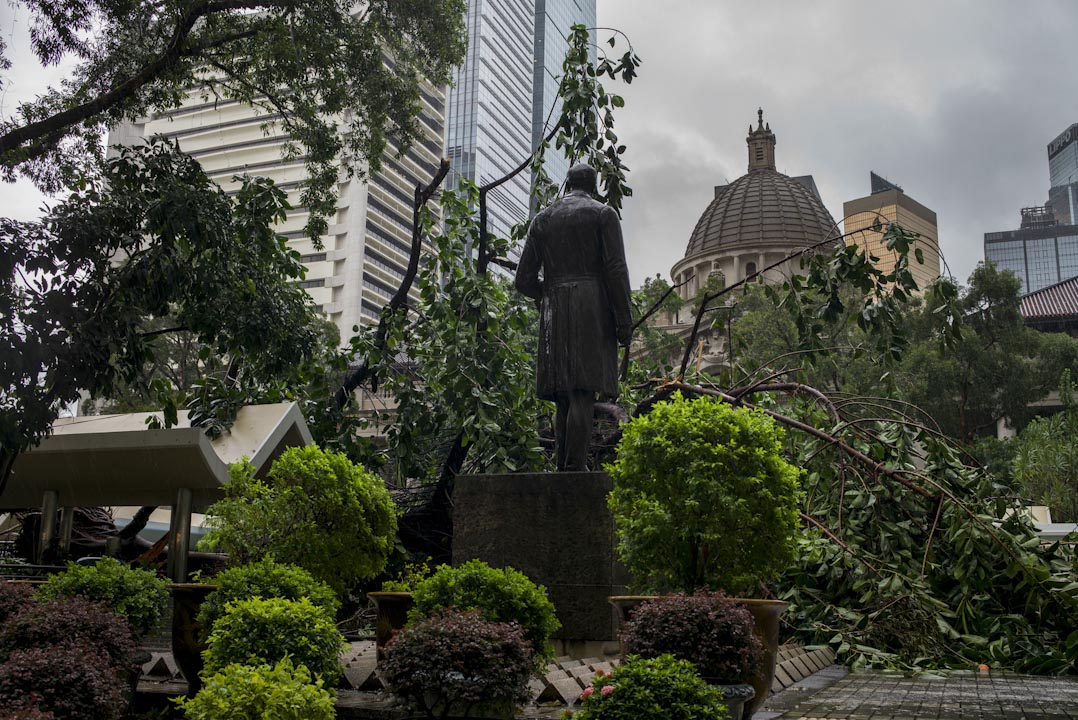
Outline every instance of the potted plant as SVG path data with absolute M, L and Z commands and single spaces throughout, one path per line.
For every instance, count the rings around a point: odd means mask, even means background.
M 618 552 L 639 587 L 651 592 L 691 592 L 705 588 L 721 589 L 730 594 L 749 595 L 775 579 L 794 559 L 799 528 L 799 470 L 786 462 L 782 455 L 783 431 L 762 411 L 735 408 L 711 396 L 687 400 L 677 393 L 668 401 L 659 403 L 624 426 L 615 462 L 607 466 L 615 485 L 609 500 L 617 528 Z M 752 683 L 757 695 L 747 708 L 747 717 L 765 700 L 773 678 L 778 639 L 778 617 L 787 604 L 772 600 L 739 598 L 754 616 L 755 630 L 766 648 L 761 671 Z
M 542 665 L 554 656 L 550 638 L 561 626 L 555 614 L 555 608 L 547 596 L 545 588 L 532 582 L 526 575 L 512 568 L 493 568 L 481 560 L 471 560 L 457 567 L 442 565 L 428 578 L 417 584 L 413 593 L 414 606 L 408 616 L 410 623 L 418 621 L 443 608 L 454 607 L 463 610 L 478 609 L 486 620 L 497 622 L 517 622 L 521 627 L 525 638 L 531 645 L 538 665 Z
M 535 654 L 521 626 L 515 622 L 494 622 L 485 619 L 480 611 L 449 608 L 439 610 L 410 624 L 392 639 L 387 647 L 382 669 L 385 679 L 393 692 L 411 702 L 429 718 L 474 717 L 513 718 L 515 705 L 528 700 L 528 681 L 537 674 Z
M 749 683 L 758 672 L 763 659 L 763 645 L 754 632 L 753 618 L 746 607 L 735 602 L 721 593 L 699 592 L 692 595 L 677 594 L 665 595 L 641 604 L 622 628 L 622 639 L 626 654 L 654 659 L 665 654 L 692 662 L 706 682 L 721 686 L 730 720 L 740 720 L 744 703 L 753 698 L 755 691 Z
M 383 660 L 385 647 L 391 638 L 406 625 L 409 612 L 414 605 L 412 590 L 432 573 L 429 565 L 422 563 L 407 563 L 395 579 L 383 581 L 380 591 L 367 592 L 367 597 L 374 606 L 375 614 L 375 629 L 377 656 L 379 660 Z

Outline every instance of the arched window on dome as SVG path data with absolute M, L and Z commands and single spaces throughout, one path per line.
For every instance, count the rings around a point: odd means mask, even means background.
M 743 279 L 747 280 L 754 275 L 757 271 L 757 266 L 755 262 L 749 261 L 745 266 L 744 275 Z

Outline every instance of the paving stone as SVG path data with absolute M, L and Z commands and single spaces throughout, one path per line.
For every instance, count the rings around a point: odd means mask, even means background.
M 605 673 L 613 671 L 614 665 L 608 661 L 603 661 L 590 664 L 588 667 L 595 673 L 602 671 Z
M 154 678 L 166 678 L 170 679 L 177 676 L 179 672 L 171 653 L 159 653 L 155 652 L 151 654 L 151 660 L 142 665 L 142 675 Z
M 557 702 L 566 705 L 571 705 L 577 702 L 582 691 L 583 687 L 577 678 L 568 677 L 564 678 L 560 678 L 550 681 L 539 696 L 539 702 Z
M 565 670 L 584 665 L 583 661 L 578 659 L 566 659 L 568 660 L 560 661 L 557 663 L 560 668 Z
M 582 680 L 585 684 L 589 684 L 594 677 L 595 673 L 589 666 L 583 665 L 569 669 L 569 674 Z

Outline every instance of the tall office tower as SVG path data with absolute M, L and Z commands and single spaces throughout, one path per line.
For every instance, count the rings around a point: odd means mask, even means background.
M 1047 145 L 1050 179 L 1049 204 L 1058 222 L 1065 224 L 1078 224 L 1078 124 L 1073 124 Z
M 532 148 L 537 147 L 550 128 L 546 125 L 557 121 L 561 105 L 557 94 L 564 59 L 569 47 L 567 38 L 571 27 L 580 23 L 589 29 L 596 26 L 596 0 L 535 0 L 535 27 L 532 126 Z M 561 152 L 552 148 L 546 160 L 546 171 L 552 181 L 560 186 L 568 169 L 568 161 Z M 593 46 L 592 57 L 594 62 L 595 51 Z
M 883 232 L 871 229 L 879 221 L 883 226 L 893 221 L 906 230 L 917 233 L 919 237 L 912 248 L 921 250 L 924 262 L 919 264 L 911 251 L 909 268 L 921 291 L 940 276 L 940 260 L 936 213 L 907 196 L 902 188 L 884 179 L 874 172 L 870 172 L 871 195 L 845 202 L 843 208 L 846 243 L 866 249 L 869 255 L 877 257 L 876 267 L 884 273 L 893 272 L 898 256 L 886 248 Z
M 984 238 L 985 259 L 995 264 L 998 269 L 1010 270 L 1021 280 L 1021 293 L 1033 292 L 1078 275 L 1078 225 L 1059 223 L 1049 207 L 1022 208 L 1020 230 L 985 233 Z
M 453 188 L 464 177 L 480 185 L 507 175 L 531 154 L 533 72 L 534 0 L 470 0 L 467 18 L 469 47 L 465 63 L 458 70 L 448 100 L 448 154 L 452 168 L 445 184 Z M 525 171 L 488 194 L 488 230 L 498 236 L 509 237 L 512 226 L 528 219 L 530 177 Z
M 324 247 L 318 249 L 302 230 L 309 214 L 299 201 L 300 185 L 307 178 L 303 158 L 283 159 L 281 149 L 288 136 L 273 117 L 230 99 L 204 102 L 196 89 L 179 108 L 132 125 L 121 126 L 110 138 L 110 144 L 128 144 L 156 134 L 176 139 L 183 150 L 197 160 L 211 178 L 227 190 L 235 188 L 233 176 L 247 174 L 268 176 L 287 192 L 293 209 L 278 231 L 288 238 L 290 246 L 299 252 L 308 272 L 301 284 L 309 292 L 319 310 L 337 325 L 344 343 L 353 335 L 353 326 L 376 323 L 379 312 L 399 286 L 407 267 L 411 244 L 413 192 L 417 184 L 426 185 L 437 170 L 444 146 L 444 89 L 425 85 L 422 93 L 421 138 L 401 159 L 395 159 L 396 147 L 387 147 L 380 170 L 367 180 L 355 178 L 340 180 L 337 213 L 329 218 L 329 232 L 320 238 Z

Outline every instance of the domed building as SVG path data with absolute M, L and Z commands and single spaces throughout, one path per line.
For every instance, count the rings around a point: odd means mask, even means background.
M 764 282 L 779 282 L 799 265 L 796 259 L 765 271 L 768 267 L 797 251 L 841 236 L 837 225 L 824 205 L 811 175 L 792 177 L 777 172 L 775 162 L 775 135 L 764 121 L 762 108 L 758 113 L 758 125 L 754 130 L 750 124 L 748 138 L 748 172 L 732 183 L 715 187 L 715 197 L 700 217 L 689 240 L 684 257 L 672 267 L 671 276 L 675 285 L 685 282 L 678 292 L 685 300 L 691 300 L 710 278 L 718 277 L 727 285 L 750 277 L 761 271 Z

